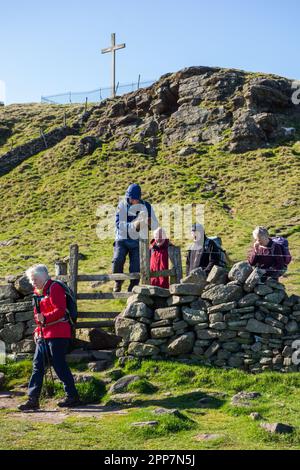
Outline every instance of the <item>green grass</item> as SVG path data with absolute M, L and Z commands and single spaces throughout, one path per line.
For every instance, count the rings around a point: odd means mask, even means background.
M 129 403 L 115 402 L 116 410 L 126 410 L 126 414 L 103 414 L 93 418 L 70 416 L 60 424 L 40 423 L 19 418 L 8 410 L 0 410 L 0 425 L 3 430 L 0 449 L 89 449 L 124 450 L 137 449 L 156 450 L 231 449 L 300 449 L 299 419 L 300 405 L 300 374 L 269 372 L 253 375 L 237 370 L 222 370 L 195 364 L 187 365 L 174 361 L 157 361 L 147 360 L 127 363 L 122 373 L 133 373 L 141 376 L 140 382 L 146 382 L 157 388 L 150 396 L 148 390 L 137 387 Z M 295 426 L 295 432 L 289 435 L 271 435 L 259 427 L 259 422 L 250 420 L 249 415 L 253 411 L 260 412 L 265 422 L 281 422 Z M 261 397 L 252 401 L 249 407 L 236 407 L 231 404 L 231 397 L 240 390 L 261 392 Z M 7 365 L 5 370 L 10 376 L 24 381 L 27 377 L 28 363 L 19 363 L 17 368 L 11 364 Z M 178 409 L 180 415 L 154 415 L 154 410 L 161 407 Z M 194 438 L 201 434 L 218 434 L 220 438 L 210 441 L 198 441 Z M 136 427 L 132 424 L 140 421 L 158 421 L 157 427 Z M 97 397 L 101 404 L 109 403 L 110 394 L 102 389 Z M 113 368 L 109 372 L 95 373 L 95 379 L 112 376 L 117 369 Z M 210 398 L 201 407 L 197 404 L 201 398 Z M 47 402 L 43 401 L 43 405 L 47 407 Z

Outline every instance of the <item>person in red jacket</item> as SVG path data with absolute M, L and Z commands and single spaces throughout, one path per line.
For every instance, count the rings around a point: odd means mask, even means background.
M 61 407 L 71 407 L 80 404 L 78 393 L 75 386 L 73 377 L 65 357 L 69 346 L 72 333 L 70 324 L 66 318 L 66 296 L 64 288 L 49 277 L 47 266 L 39 264 L 27 269 L 26 274 L 30 282 L 34 287 L 34 293 L 39 299 L 39 308 L 34 307 L 34 319 L 37 325 L 34 335 L 36 346 L 33 362 L 33 369 L 28 388 L 28 401 L 18 407 L 22 411 L 39 409 L 39 399 L 42 388 L 43 380 L 45 373 L 45 367 L 49 358 L 58 377 L 63 383 L 66 394 L 66 398 L 57 405 Z
M 165 230 L 159 226 L 154 232 L 154 239 L 150 243 L 150 271 L 160 271 L 168 269 L 168 247 L 171 245 L 168 239 L 167 239 Z M 159 276 L 161 277 L 151 278 L 151 285 L 157 286 L 165 288 L 169 288 L 169 276 Z

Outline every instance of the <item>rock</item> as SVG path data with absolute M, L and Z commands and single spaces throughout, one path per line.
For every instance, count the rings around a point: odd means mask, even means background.
M 3 387 L 5 382 L 5 374 L 2 372 L 0 372 L 0 391 Z
M 105 360 L 100 360 L 94 362 L 88 363 L 88 368 L 93 372 L 100 372 L 106 369 L 108 365 L 108 362 Z
M 195 148 L 191 147 L 183 147 L 178 153 L 179 156 L 189 156 L 189 155 L 197 153 L 197 150 Z
M 207 312 L 208 310 L 209 315 L 214 314 L 220 312 L 226 312 L 231 310 L 235 308 L 236 306 L 236 302 L 234 301 L 235 302 L 231 302 L 219 304 L 208 308 Z
M 215 355 L 219 349 L 220 348 L 220 344 L 215 341 L 214 341 L 205 352 L 204 355 L 207 359 L 208 359 Z
M 192 309 L 188 307 L 183 307 L 182 310 L 184 322 L 185 320 L 190 326 L 196 325 L 199 323 L 207 322 L 208 318 L 208 316 L 206 312 L 202 310 L 198 310 Z
M 153 313 L 151 309 L 146 305 L 144 303 L 138 302 L 140 303 L 132 303 L 123 311 L 122 316 L 126 318 L 138 319 L 142 317 L 151 319 L 153 317 Z
M 172 284 L 170 287 L 170 294 L 175 295 L 199 296 L 202 294 L 204 286 L 195 284 L 187 283 L 183 284 Z
M 68 363 L 77 363 L 89 361 L 92 359 L 92 355 L 91 352 L 78 349 L 79 350 L 74 350 L 70 353 L 66 355 L 66 359 Z
M 166 338 L 170 337 L 174 335 L 174 331 L 172 327 L 160 327 L 158 328 L 152 328 L 151 331 L 151 336 L 153 339 L 157 339 Z
M 264 296 L 269 294 L 273 292 L 273 289 L 270 287 L 264 284 L 259 284 L 261 285 L 257 285 L 254 289 L 255 294 L 259 295 L 260 296 Z
M 208 283 L 216 285 L 221 284 L 226 284 L 228 277 L 228 271 L 224 268 L 214 265 L 207 277 L 206 281 Z
M 118 316 L 115 323 L 115 327 L 117 335 L 121 337 L 126 341 L 146 341 L 148 337 L 147 329 L 146 325 L 133 321 L 135 320 L 125 318 Z
M 158 425 L 159 424 L 158 421 L 146 421 L 144 422 L 135 422 L 131 424 L 132 426 L 139 427 L 154 427 Z
M 156 355 L 160 352 L 159 348 L 153 345 L 149 344 L 142 343 L 136 342 L 131 342 L 128 348 L 128 354 L 139 357 L 143 357 Z
M 243 292 L 242 287 L 236 285 L 232 285 L 226 284 L 228 285 L 219 285 L 211 287 L 211 288 L 203 293 L 202 298 L 207 299 L 212 301 L 213 305 L 216 305 L 226 303 L 233 301 L 239 301 L 243 296 Z
M 293 320 L 291 321 L 290 322 L 286 324 L 285 328 L 288 333 L 295 333 L 299 331 L 299 327 L 297 322 Z
M 14 313 L 23 311 L 27 311 L 31 310 L 32 312 L 32 302 L 26 301 L 25 302 L 11 303 L 0 305 L 0 316 L 2 312 L 3 313 L 9 313 L 13 312 Z
M 283 301 L 286 295 L 284 291 L 279 291 L 275 292 L 269 294 L 264 297 L 265 299 L 265 301 L 272 303 L 279 304 Z
M 137 285 L 136 287 L 135 285 L 132 292 L 135 294 L 139 294 L 149 296 L 168 297 L 169 297 L 170 293 L 168 289 L 163 288 L 156 286 L 141 285 Z
M 260 426 L 267 431 L 273 434 L 289 434 L 293 432 L 294 432 L 295 428 L 292 426 L 286 424 L 278 423 L 261 423 Z
M 12 284 L 9 284 L 5 285 L 0 285 L 0 302 L 1 300 L 5 300 L 7 299 L 13 302 L 19 298 L 20 298 L 20 296 L 18 292 Z
M 141 377 L 137 375 L 127 375 L 123 377 L 122 377 L 115 382 L 110 388 L 109 392 L 112 394 L 121 393 L 126 392 L 129 385 L 130 384 L 134 382 L 138 381 L 142 378 Z
M 16 343 L 22 339 L 23 337 L 24 329 L 24 325 L 23 323 L 19 323 L 14 325 L 10 324 L 6 324 L 2 330 L 0 330 L 0 339 L 9 344 Z
M 33 339 L 23 339 L 17 343 L 12 345 L 12 352 L 19 353 L 34 353 L 36 348 L 35 343 Z
M 265 270 L 263 270 L 259 268 L 255 268 L 251 274 L 249 276 L 245 282 L 244 286 L 244 290 L 247 292 L 250 292 L 254 290 L 254 289 L 261 281 L 262 276 L 265 274 Z
M 16 323 L 24 321 L 24 322 L 26 321 L 33 320 L 33 310 L 29 310 L 31 311 L 16 312 L 14 315 L 15 315 L 15 321 Z
M 115 351 L 113 350 L 91 350 L 92 357 L 97 361 L 102 361 L 113 362 L 113 361 L 115 357 Z
M 158 409 L 153 410 L 153 414 L 158 415 L 170 415 L 178 417 L 182 417 L 182 414 L 176 409 L 156 408 Z
M 266 324 L 255 319 L 249 319 L 248 324 L 247 322 L 246 330 L 253 333 L 266 334 L 271 334 L 280 335 L 283 331 L 279 329 L 270 325 Z
M 149 296 L 144 295 L 140 294 L 132 294 L 127 300 L 127 304 L 128 306 L 133 303 L 143 303 L 149 307 L 151 307 L 155 304 L 154 303 L 153 299 Z
M 103 350 L 110 349 L 114 349 L 117 347 L 121 340 L 121 336 L 117 336 L 111 333 L 107 333 L 107 332 L 102 330 L 99 328 L 93 328 L 88 331 L 88 339 L 90 342 L 90 348 L 93 349 L 99 349 Z
M 195 435 L 195 440 L 198 441 L 207 441 L 219 439 L 223 437 L 222 435 L 218 434 L 200 434 L 196 436 Z
M 180 317 L 180 308 L 177 306 L 173 306 L 175 307 L 169 307 L 160 309 L 156 309 L 154 313 L 154 319 L 157 320 L 175 320 Z
M 253 270 L 252 266 L 247 262 L 241 262 L 234 264 L 228 275 L 229 280 L 233 281 L 237 281 L 242 284 L 244 283 L 252 272 Z
M 167 351 L 169 355 L 176 356 L 189 353 L 192 351 L 195 340 L 195 336 L 193 332 L 189 332 L 180 336 L 169 343 L 168 348 L 167 346 Z
M 24 296 L 28 295 L 33 293 L 33 287 L 31 283 L 29 281 L 26 275 L 25 275 L 18 278 L 17 279 L 14 284 L 15 288 L 18 292 Z
M 201 269 L 203 268 L 199 268 L 192 270 L 189 275 L 181 280 L 180 282 L 184 284 L 196 284 L 204 288 L 207 282 L 206 278 L 207 278 L 206 272 Z
M 167 299 L 167 302 L 168 306 L 173 306 L 189 304 L 197 299 L 197 297 L 195 296 L 179 296 L 173 295 Z
M 258 392 L 249 392 L 241 391 L 232 397 L 231 403 L 234 405 L 245 404 L 243 403 L 248 401 L 246 400 L 253 400 L 261 397 L 261 394 Z
M 260 299 L 260 296 L 254 293 L 250 293 L 245 296 L 238 302 L 238 306 L 242 308 L 245 307 L 253 306 L 257 303 L 255 302 Z
M 261 420 L 263 419 L 261 415 L 259 414 L 261 413 L 256 412 L 252 412 L 249 416 L 252 420 L 256 421 Z

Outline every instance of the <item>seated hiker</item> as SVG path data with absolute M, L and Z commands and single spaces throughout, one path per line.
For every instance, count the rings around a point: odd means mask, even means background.
M 33 369 L 28 388 L 28 400 L 18 408 L 22 411 L 39 409 L 39 398 L 41 393 L 44 376 L 49 359 L 59 379 L 63 382 L 66 398 L 58 403 L 58 407 L 71 407 L 80 404 L 78 393 L 75 386 L 73 377 L 65 358 L 69 345 L 71 337 L 71 326 L 69 322 L 66 318 L 66 294 L 64 288 L 57 282 L 51 280 L 46 266 L 39 264 L 27 269 L 26 274 L 30 282 L 34 287 L 34 298 L 35 302 L 34 313 L 34 320 L 38 326 L 35 330 L 34 335 L 36 346 L 33 362 Z
M 129 254 L 129 273 L 140 272 L 139 247 L 139 230 L 146 224 L 152 230 L 158 228 L 158 222 L 153 209 L 149 202 L 142 200 L 141 187 L 137 184 L 131 184 L 126 191 L 125 198 L 118 205 L 116 216 L 116 225 L 114 247 L 114 254 L 112 262 L 112 273 L 123 273 L 124 266 L 127 254 Z M 123 281 L 115 281 L 114 292 L 120 292 Z M 128 289 L 130 293 L 134 286 L 138 284 L 140 280 L 131 280 Z
M 169 265 L 168 259 L 169 261 L 168 249 L 171 245 L 164 229 L 160 227 L 154 231 L 154 239 L 151 240 L 150 245 L 150 271 L 160 271 L 167 270 Z M 169 276 L 160 276 L 155 278 L 151 278 L 151 285 L 157 286 L 165 288 L 169 288 Z
M 266 270 L 265 277 L 270 277 L 276 279 L 278 279 L 286 270 L 291 258 L 288 248 L 287 240 L 282 237 L 270 237 L 268 230 L 264 227 L 258 225 L 253 232 L 254 244 L 252 249 L 248 257 L 248 261 L 251 266 L 258 267 Z
M 186 275 L 188 276 L 192 270 L 197 268 L 201 268 L 208 274 L 211 270 L 214 265 L 225 266 L 226 264 L 223 258 L 225 255 L 225 253 L 217 243 L 217 242 L 212 239 L 207 237 L 205 233 L 203 225 L 197 223 L 192 225 L 192 229 L 191 233 L 193 241 L 193 243 L 190 247 L 187 254 L 186 265 Z

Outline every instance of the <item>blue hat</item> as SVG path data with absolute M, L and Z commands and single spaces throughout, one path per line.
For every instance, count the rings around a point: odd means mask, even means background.
M 141 198 L 141 187 L 137 184 L 131 184 L 128 188 L 126 192 L 126 198 L 128 198 L 140 200 Z

